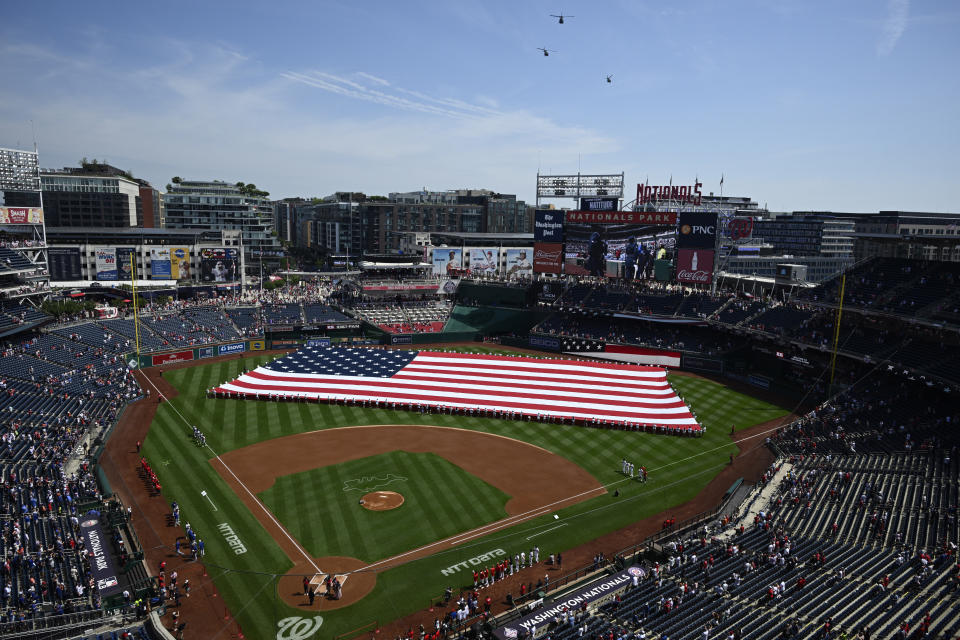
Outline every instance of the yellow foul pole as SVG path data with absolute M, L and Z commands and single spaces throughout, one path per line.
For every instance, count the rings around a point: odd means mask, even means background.
M 135 344 L 139 369 L 140 347 L 139 328 L 137 295 L 136 290 L 137 268 L 135 256 L 132 251 L 130 256 L 131 266 L 131 280 L 133 295 L 134 322 L 135 326 Z

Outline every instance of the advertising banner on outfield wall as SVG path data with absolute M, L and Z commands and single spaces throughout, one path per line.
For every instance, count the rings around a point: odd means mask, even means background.
M 530 335 L 528 341 L 529 346 L 534 349 L 545 349 L 555 351 L 559 351 L 561 348 L 561 343 L 559 339 L 551 337 Z
M 413 344 L 413 335 L 390 335 L 390 343 L 395 345 L 400 344 Z
M 234 353 L 239 353 L 245 350 L 246 343 L 241 342 L 237 343 L 219 345 L 218 349 L 219 355 L 224 355 Z
M 534 627 L 543 630 L 565 611 L 578 611 L 585 608 L 592 609 L 607 601 L 631 585 L 634 577 L 641 578 L 645 576 L 645 572 L 641 567 L 632 566 L 613 575 L 605 576 L 588 584 L 559 597 L 548 605 L 543 606 L 525 614 L 520 618 L 493 631 L 500 640 L 512 640 L 521 636 L 528 636 Z
M 499 269 L 499 248 L 472 248 L 468 250 L 469 260 L 469 268 L 472 275 L 495 275 Z
M 103 281 L 116 281 L 118 276 L 116 258 L 116 253 L 114 248 L 99 247 L 95 249 L 95 279 Z
M 223 283 L 236 281 L 240 274 L 238 249 L 226 247 L 200 248 L 200 261 L 201 281 L 206 282 L 214 282 Z
M 588 197 L 584 198 L 580 198 L 580 211 L 617 211 L 619 208 L 619 199 L 615 197 Z
M 132 263 L 136 256 L 136 250 L 131 247 L 119 247 L 115 249 L 117 261 L 118 280 L 123 281 L 130 281 L 132 277 Z
M 462 268 L 462 250 L 458 248 L 454 249 L 443 247 L 436 247 L 433 251 L 433 258 L 432 262 L 433 268 L 433 275 L 437 276 L 452 275 L 460 272 Z
M 80 528 L 93 580 L 102 596 L 110 595 L 121 590 L 117 576 L 118 573 L 109 551 L 112 542 L 101 527 L 97 512 L 93 511 L 80 518 Z
M 0 224 L 8 225 L 31 224 L 43 224 L 43 212 L 41 208 L 33 207 L 0 207 Z
M 536 210 L 535 215 L 534 238 L 535 242 L 563 242 L 564 236 L 564 211 L 548 210 Z
M 681 363 L 681 352 L 646 348 L 633 345 L 612 344 L 606 343 L 601 353 L 590 349 L 585 351 L 569 350 L 564 352 L 573 355 L 587 356 L 594 358 L 645 365 L 679 367 Z
M 559 274 L 562 272 L 563 260 L 563 243 L 535 243 L 534 250 L 533 271 L 536 273 L 546 273 Z
M 265 340 L 250 340 L 249 343 L 249 350 L 254 351 L 260 351 L 265 350 Z
M 170 252 L 169 248 L 161 247 L 151 249 L 151 279 L 171 279 L 171 265 Z
M 171 353 L 156 355 L 152 355 L 152 365 L 157 366 L 169 363 L 187 361 L 193 360 L 193 350 L 186 350 Z
M 712 283 L 714 264 L 714 250 L 686 249 L 677 249 L 677 263 L 676 272 L 677 280 L 682 283 L 708 285 Z
M 706 371 L 719 374 L 723 373 L 723 361 L 719 359 L 706 358 L 698 356 L 683 355 L 682 369 Z
M 528 278 L 532 277 L 533 271 L 532 256 L 533 252 L 532 248 L 505 249 L 505 255 L 506 275 L 510 278 Z
M 171 277 L 176 280 L 186 279 L 190 279 L 190 260 L 189 249 L 184 247 L 175 247 L 170 249 L 171 267 Z
M 306 346 L 311 347 L 331 347 L 331 338 L 318 338 L 316 339 L 308 339 L 306 342 Z
M 207 358 L 215 356 L 215 351 L 214 347 L 201 347 L 197 349 L 197 359 L 203 358 Z
M 678 249 L 711 249 L 715 247 L 717 231 L 717 212 L 681 212 L 678 217 L 678 228 L 676 245 Z

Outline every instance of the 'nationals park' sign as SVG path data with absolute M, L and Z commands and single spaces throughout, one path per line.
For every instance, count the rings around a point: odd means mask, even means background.
M 566 221 L 570 223 L 599 224 L 628 224 L 651 225 L 676 225 L 677 216 L 676 212 L 651 212 L 629 211 L 566 211 Z

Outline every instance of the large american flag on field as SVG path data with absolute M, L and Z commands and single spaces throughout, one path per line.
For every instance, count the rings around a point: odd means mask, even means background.
M 448 352 L 308 347 L 266 364 L 214 389 L 220 396 L 300 398 L 324 401 L 369 401 L 413 407 L 424 406 L 488 411 L 495 410 L 545 418 L 699 429 L 696 420 L 668 383 L 664 369 L 616 363 Z

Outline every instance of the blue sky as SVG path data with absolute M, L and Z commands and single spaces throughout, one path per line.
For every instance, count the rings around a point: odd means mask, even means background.
M 172 177 L 253 182 L 276 197 L 325 195 L 340 189 L 377 194 L 418 189 L 489 188 L 533 200 L 536 172 L 626 173 L 626 183 L 689 184 L 698 175 L 710 192 L 725 174 L 725 194 L 750 196 L 776 210 L 876 211 L 882 209 L 959 211 L 953 196 L 960 144 L 960 4 L 946 1 L 892 0 L 859 1 L 751 0 L 655 2 L 555 0 L 354 2 L 18 3 L 5 7 L 0 29 L 0 146 L 32 147 L 32 119 L 44 167 L 72 166 L 82 157 L 104 159 L 162 187 Z M 576 16 L 559 25 L 549 14 L 562 12 Z M 546 58 L 535 47 L 556 51 Z

